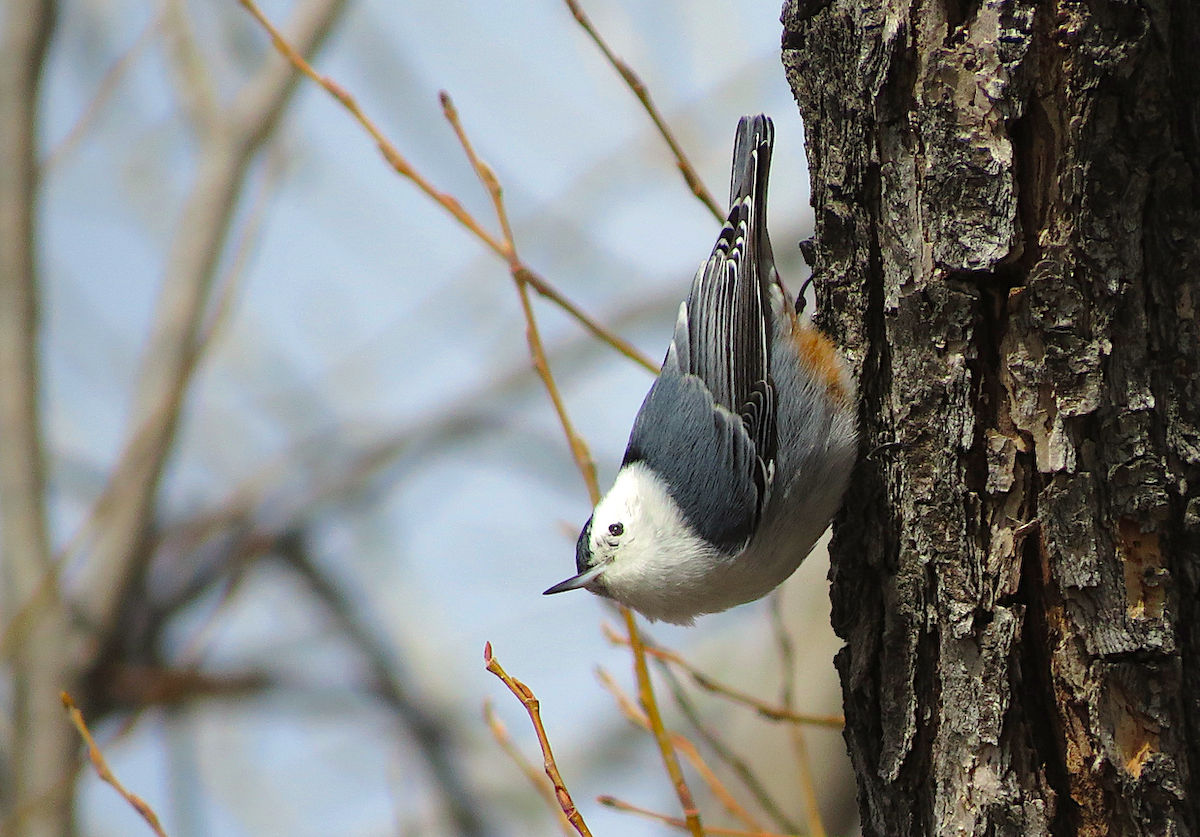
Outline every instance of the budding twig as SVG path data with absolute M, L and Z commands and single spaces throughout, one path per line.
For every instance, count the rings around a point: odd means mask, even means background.
M 723 212 L 697 173 L 655 105 L 645 85 L 628 64 L 614 54 L 595 28 L 576 0 L 564 0 L 577 22 L 591 38 L 605 57 L 626 83 L 644 108 L 673 154 L 678 168 L 690 190 L 710 211 L 719 223 L 723 223 L 725 219 Z
M 143 818 L 158 837 L 167 837 L 156 814 L 144 800 L 127 790 L 112 772 L 88 729 L 80 712 L 67 692 L 60 692 L 60 698 L 72 721 L 87 745 L 89 758 L 99 778 L 113 787 Z
M 524 705 L 532 723 L 543 754 L 545 772 L 553 787 L 556 801 L 564 814 L 581 837 L 591 837 L 591 834 L 575 805 L 557 767 L 545 729 L 540 716 L 540 704 L 531 689 L 523 683 L 507 674 L 493 655 L 491 642 L 485 644 L 484 659 L 487 670 L 497 676 Z
M 669 732 L 672 743 L 675 747 L 693 767 L 716 797 L 724 804 L 729 813 L 741 821 L 749 828 L 761 830 L 762 826 L 733 796 L 705 761 L 693 743 L 683 734 L 676 732 Z M 650 725 L 646 716 L 624 692 L 608 672 L 601 668 L 597 668 L 596 673 L 601 683 L 613 697 L 622 713 L 632 722 L 646 731 L 650 733 Z
M 660 813 L 625 802 L 614 797 L 605 795 L 598 797 L 597 801 L 601 804 L 614 809 L 636 814 L 659 821 L 681 830 L 687 830 L 687 825 L 684 820 Z M 711 837 L 793 837 L 793 835 L 783 835 L 760 830 L 743 830 L 706 826 L 705 833 Z
M 803 729 L 800 725 L 794 725 L 790 729 L 793 746 L 796 756 L 805 815 L 809 834 L 813 837 L 826 837 L 826 833 L 820 814 L 811 759 Z M 795 657 L 793 644 L 783 619 L 781 605 L 781 596 L 777 590 L 771 599 L 772 624 L 781 665 L 781 700 L 785 709 L 791 711 L 794 698 Z
M 682 773 L 676 753 L 666 732 L 654 694 L 646 662 L 646 650 L 632 610 L 622 605 L 621 611 L 625 620 L 631 647 L 633 651 L 635 672 L 638 685 L 639 701 L 648 718 L 668 774 L 674 785 L 684 813 L 687 827 L 694 837 L 704 837 L 704 830 L 700 820 L 699 813 Z
M 275 48 L 299 70 L 334 97 L 372 138 L 381 154 L 396 173 L 411 181 L 420 190 L 444 209 L 491 251 L 508 262 L 509 254 L 501 240 L 489 233 L 452 195 L 438 190 L 403 156 L 362 109 L 354 97 L 334 80 L 317 72 L 283 37 L 252 0 L 238 0 L 269 34 Z M 631 344 L 610 332 L 590 317 L 533 270 L 523 265 L 526 283 L 540 295 L 554 303 L 600 340 L 656 375 L 659 367 Z
M 559 805 L 554 786 L 545 773 L 538 770 L 536 766 L 527 759 L 512 740 L 504 724 L 495 713 L 490 699 L 484 701 L 483 708 L 484 719 L 497 742 L 555 814 L 566 837 L 573 837 L 575 832 L 563 809 Z
M 492 169 L 476 153 L 462 126 L 457 112 L 449 95 L 444 91 L 439 95 L 445 117 L 451 125 L 473 168 L 491 198 L 502 231 L 501 252 L 507 263 L 518 293 L 526 325 L 526 336 L 532 363 L 551 401 L 577 466 L 586 484 L 593 505 L 600 500 L 594 461 L 586 444 L 575 430 L 549 366 L 528 291 L 531 281 L 529 269 L 519 259 L 500 184 Z

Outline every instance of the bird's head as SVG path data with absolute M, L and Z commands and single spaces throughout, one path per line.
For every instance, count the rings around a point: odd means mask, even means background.
M 691 621 L 687 616 L 679 617 L 664 605 L 664 599 L 670 600 L 680 589 L 701 576 L 711 561 L 714 551 L 691 530 L 663 480 L 641 462 L 633 462 L 623 466 L 612 488 L 596 506 L 592 516 L 582 530 L 576 545 L 576 575 L 548 589 L 546 595 L 582 588 L 630 606 L 651 617 L 680 622 Z

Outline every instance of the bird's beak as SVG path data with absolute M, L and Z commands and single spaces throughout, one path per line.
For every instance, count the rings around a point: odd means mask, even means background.
M 550 595 L 584 587 L 596 580 L 607 567 L 607 562 L 592 567 L 587 570 L 559 583 L 544 591 L 543 595 Z

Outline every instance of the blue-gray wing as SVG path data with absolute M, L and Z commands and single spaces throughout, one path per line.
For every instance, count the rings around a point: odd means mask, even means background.
M 681 371 L 671 354 L 642 405 L 633 427 L 623 464 L 642 462 L 662 478 L 692 528 L 702 537 L 730 555 L 739 551 L 754 532 L 760 509 L 761 490 L 755 478 L 759 456 L 741 418 L 715 403 L 706 385 L 696 376 Z
M 740 120 L 734 145 L 730 213 L 708 260 L 700 266 L 678 319 L 673 340 L 662 371 L 638 413 L 625 461 L 643 461 L 663 478 L 694 528 L 724 549 L 739 549 L 753 532 L 769 494 L 777 443 L 776 393 L 770 372 L 771 325 L 770 294 L 775 271 L 766 227 L 766 197 L 774 128 L 768 118 L 761 115 Z
M 765 501 L 776 454 L 777 440 L 775 387 L 770 374 L 770 348 L 772 336 L 770 297 L 775 271 L 766 224 L 767 189 L 774 127 L 766 116 L 744 117 L 738 124 L 732 167 L 730 213 L 708 260 L 699 268 L 687 301 L 687 363 L 680 368 L 699 377 L 708 387 L 716 403 L 741 416 L 757 453 L 755 480 L 759 483 L 760 502 Z
M 770 120 L 763 116 L 741 119 L 735 141 L 730 212 L 711 254 L 695 275 L 687 302 L 688 330 L 688 365 L 683 369 L 702 378 L 717 403 L 738 414 L 749 400 L 755 384 L 768 380 L 771 331 L 769 296 L 773 268 L 763 257 L 770 252 L 766 234 L 765 208 L 773 130 Z
M 732 169 L 730 213 L 709 258 L 698 270 L 687 301 L 687 364 L 680 368 L 699 377 L 711 391 L 715 402 L 742 417 L 760 460 L 756 476 L 764 497 L 776 454 L 775 390 L 770 373 L 770 348 L 772 336 L 770 297 L 775 271 L 766 225 L 766 200 L 774 128 L 767 116 L 743 117 L 736 134 Z

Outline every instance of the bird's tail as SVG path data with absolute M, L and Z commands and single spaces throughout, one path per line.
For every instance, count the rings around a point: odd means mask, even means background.
M 744 116 L 739 121 L 735 138 L 731 179 L 730 206 L 736 203 L 738 199 L 747 195 L 754 195 L 756 211 L 761 205 L 765 210 L 765 198 L 774 138 L 773 120 L 762 114 L 754 116 Z
M 764 114 L 741 117 L 738 125 L 734 145 L 730 199 L 731 219 L 738 204 L 750 199 L 752 209 L 747 218 L 747 256 L 755 260 L 759 279 L 762 283 L 762 293 L 766 295 L 776 276 L 772 250 L 768 233 L 766 220 L 768 183 L 774 139 L 773 121 Z

